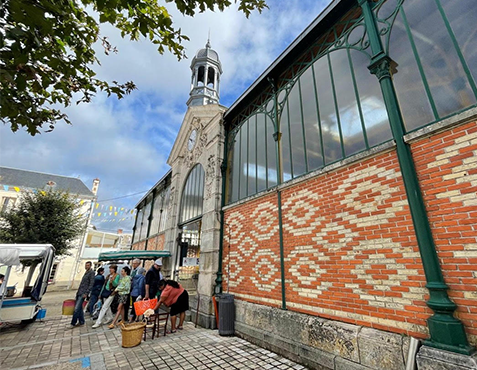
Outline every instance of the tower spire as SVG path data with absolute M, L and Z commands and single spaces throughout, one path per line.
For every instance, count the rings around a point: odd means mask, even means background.
M 212 49 L 210 43 L 210 28 L 209 30 L 208 38 L 204 49 L 200 49 L 192 59 L 191 66 L 192 75 L 190 97 L 187 102 L 187 106 L 192 106 L 212 104 L 219 104 L 219 90 L 220 76 L 222 73 L 222 67 L 217 52 Z

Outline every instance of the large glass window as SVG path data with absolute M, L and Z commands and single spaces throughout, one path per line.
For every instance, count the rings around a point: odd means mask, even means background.
M 154 202 L 153 217 L 149 236 L 159 233 L 165 230 L 165 220 L 167 217 L 167 211 L 169 196 L 170 188 L 169 186 L 157 192 Z
M 200 164 L 196 164 L 190 172 L 184 186 L 181 199 L 180 222 L 181 224 L 187 221 L 198 217 L 202 215 L 205 176 L 203 168 Z
M 152 193 L 146 200 L 146 204 L 144 208 L 143 209 L 142 222 L 140 234 L 140 240 L 147 238 L 147 234 L 151 209 L 152 197 Z
M 475 80 L 477 69 L 477 60 L 475 42 L 477 5 L 475 1 L 463 0 L 458 1 L 422 0 L 407 0 L 403 4 L 394 21 L 391 31 L 389 46 L 390 57 L 398 64 L 393 77 L 407 131 L 413 130 L 429 123 L 436 121 L 476 104 L 477 90 Z
M 262 101 L 267 100 L 251 116 L 238 123 L 239 127 L 230 150 L 231 167 L 228 184 L 232 186 L 230 200 L 233 202 L 292 179 L 378 145 L 392 139 L 387 113 L 378 79 L 368 69 L 371 62 L 370 44 L 360 10 L 357 5 L 309 47 L 276 81 L 278 106 L 274 107 L 274 99 L 265 99 L 265 91 Z M 390 0 L 373 2 L 377 23 L 384 47 L 393 61 L 391 70 L 406 130 L 411 131 L 449 116 L 477 104 L 477 48 L 474 43 L 477 36 L 477 1 L 408 0 L 402 1 Z M 273 122 L 275 114 L 266 115 L 260 112 L 272 112 L 270 105 L 278 112 L 278 122 Z M 274 135 L 276 129 L 278 125 L 278 135 Z
M 228 174 L 229 193 L 229 200 L 233 202 L 269 188 L 277 184 L 277 174 L 276 143 L 273 137 L 275 130 L 272 121 L 269 116 L 264 113 L 257 113 L 245 120 L 234 136 L 229 153 L 229 165 L 231 168 Z

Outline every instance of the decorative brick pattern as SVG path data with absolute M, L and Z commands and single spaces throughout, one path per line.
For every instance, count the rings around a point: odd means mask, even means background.
M 464 323 L 469 340 L 473 345 L 477 345 L 477 122 L 472 122 L 424 139 L 412 144 L 412 149 L 424 196 L 435 242 L 446 282 L 450 288 L 449 295 L 458 306 L 456 316 Z
M 251 294 L 251 301 L 265 303 L 280 299 L 281 292 L 280 283 L 281 282 L 279 252 L 279 242 L 277 216 L 278 210 L 277 206 L 276 195 L 269 195 L 256 202 L 253 201 L 236 211 L 226 212 L 226 230 L 224 244 L 224 270 L 228 272 L 224 280 L 234 292 L 240 292 L 243 298 Z
M 425 278 L 396 154 L 391 151 L 293 185 L 282 190 L 282 214 L 286 285 L 286 302 L 288 309 L 379 329 L 421 337 L 427 336 L 426 320 L 432 312 L 425 304 L 428 295 Z M 449 295 L 459 306 L 457 316 L 464 322 L 471 344 L 477 343 L 477 124 L 473 122 L 417 141 L 411 145 L 445 279 L 450 288 Z M 230 291 L 239 299 L 274 306 L 281 304 L 281 292 L 277 197 L 274 192 L 227 209 L 225 215 L 227 226 L 224 241 L 224 279 Z

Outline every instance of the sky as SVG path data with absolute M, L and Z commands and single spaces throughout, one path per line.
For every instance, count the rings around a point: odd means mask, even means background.
M 186 102 L 189 96 L 191 75 L 190 64 L 193 57 L 198 50 L 205 47 L 209 33 L 211 46 L 219 55 L 223 70 L 220 85 L 220 104 L 230 106 L 319 14 L 332 1 L 328 0 L 267 0 L 269 8 L 260 14 L 256 11 L 247 19 L 234 5 L 223 12 L 202 12 L 192 18 L 183 16 L 168 4 L 176 28 L 180 28 L 191 40 L 184 43 L 188 58 L 180 61 L 170 53 L 160 55 L 152 44 L 146 40 L 135 42 L 120 38 L 119 32 L 112 27 L 101 26 L 101 36 L 107 36 L 111 44 L 117 47 L 119 53 L 106 56 L 98 44 L 97 53 L 102 65 L 94 68 L 99 78 L 120 83 L 132 80 L 139 89 L 120 100 L 99 93 L 90 104 L 74 104 L 65 110 L 73 125 L 59 122 L 53 131 L 32 137 L 23 130 L 12 133 L 8 125 L 0 125 L 0 165 L 15 168 L 80 178 L 91 189 L 93 179 L 100 178 L 100 183 L 97 202 L 106 210 L 110 207 L 132 209 L 147 191 L 169 170 L 167 159 L 187 109 Z M 116 232 L 120 228 L 127 232 L 131 232 L 134 221 L 132 216 L 122 214 L 98 217 L 96 212 L 91 222 L 100 230 Z

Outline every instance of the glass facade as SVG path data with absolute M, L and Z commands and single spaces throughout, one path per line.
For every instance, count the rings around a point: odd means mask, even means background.
M 182 224 L 188 221 L 196 218 L 202 216 L 202 211 L 204 192 L 204 188 L 205 174 L 203 168 L 200 164 L 196 164 L 190 172 L 184 186 L 181 198 L 180 219 L 179 223 Z
M 140 241 L 165 231 L 166 227 L 166 221 L 168 216 L 168 212 L 170 195 L 170 177 L 167 177 L 165 180 L 160 182 L 150 194 L 146 198 L 137 208 L 136 227 L 133 243 Z M 151 213 L 151 207 L 152 209 L 152 216 Z
M 356 7 L 319 38 L 275 81 L 275 91 L 265 90 L 231 124 L 228 159 L 227 198 L 229 203 L 242 199 L 381 144 L 392 139 L 388 116 L 378 79 L 367 69 L 371 62 L 370 45 L 360 8 Z M 374 3 L 374 15 L 380 31 L 381 41 L 393 62 L 392 73 L 402 115 L 408 132 L 440 120 L 477 104 L 477 49 L 474 41 L 477 34 L 477 2 L 469 0 L 442 2 L 438 0 L 382 0 Z

